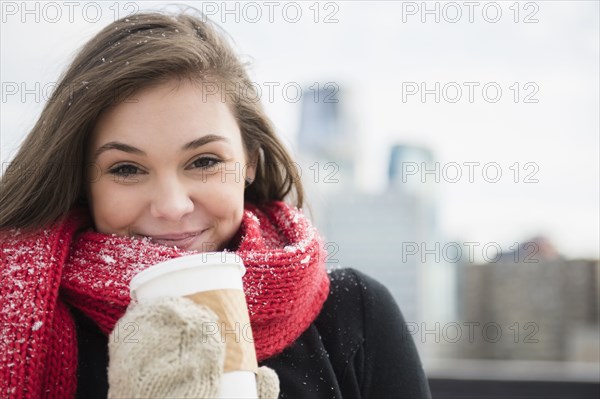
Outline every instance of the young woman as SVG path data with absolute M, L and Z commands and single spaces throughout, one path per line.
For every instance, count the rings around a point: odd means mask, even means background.
M 292 161 L 264 113 L 246 71 L 218 29 L 202 18 L 187 14 L 142 13 L 112 23 L 93 38 L 75 58 L 2 179 L 0 198 L 1 259 L 0 268 L 0 397 L 22 398 L 113 397 L 208 397 L 216 395 L 223 363 L 222 345 L 202 335 L 199 324 L 214 319 L 214 313 L 179 297 L 143 304 L 130 304 L 128 283 L 136 273 L 158 262 L 195 252 L 232 251 L 241 256 L 247 269 L 244 287 L 259 366 L 259 397 L 302 398 L 425 398 L 431 396 L 418 355 L 398 307 L 384 286 L 353 268 L 326 272 L 322 238 L 302 213 L 303 191 Z

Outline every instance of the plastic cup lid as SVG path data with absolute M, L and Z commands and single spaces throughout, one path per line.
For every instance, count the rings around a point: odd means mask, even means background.
M 221 267 L 226 265 L 237 266 L 240 272 L 240 276 L 245 275 L 245 267 L 240 256 L 232 252 L 206 252 L 197 254 L 175 258 L 157 264 L 152 266 L 133 277 L 130 283 L 130 290 L 134 291 L 144 284 L 161 276 L 175 272 L 193 268 L 204 267 L 217 266 Z

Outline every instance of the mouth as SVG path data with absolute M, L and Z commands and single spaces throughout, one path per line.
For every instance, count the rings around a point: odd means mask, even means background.
M 159 235 L 151 236 L 145 236 L 150 238 L 152 242 L 162 245 L 166 246 L 175 247 L 185 250 L 187 250 L 195 245 L 199 241 L 200 237 L 207 229 L 197 232 L 184 233 L 178 234 Z

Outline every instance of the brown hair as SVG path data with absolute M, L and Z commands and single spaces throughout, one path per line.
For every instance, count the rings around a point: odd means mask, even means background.
M 42 227 L 60 218 L 85 196 L 86 162 L 85 154 L 88 138 L 100 114 L 108 107 L 126 99 L 141 89 L 175 78 L 218 83 L 221 92 L 227 93 L 227 100 L 238 122 L 247 156 L 258 163 L 254 182 L 245 190 L 245 200 L 257 204 L 272 200 L 283 200 L 295 194 L 295 205 L 300 209 L 303 204 L 303 188 L 293 161 L 275 132 L 259 101 L 255 87 L 250 80 L 243 64 L 237 57 L 222 31 L 198 12 L 196 16 L 186 12 L 173 15 L 162 13 L 142 13 L 116 21 L 107 26 L 83 47 L 61 79 L 38 120 L 0 181 L 0 228 L 17 228 Z

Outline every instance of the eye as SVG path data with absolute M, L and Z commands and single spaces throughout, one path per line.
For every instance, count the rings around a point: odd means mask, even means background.
M 115 167 L 109 170 L 109 173 L 116 175 L 120 177 L 124 177 L 126 178 L 132 175 L 138 174 L 139 168 L 133 165 L 129 164 L 123 164 Z
M 191 164 L 196 168 L 205 169 L 212 168 L 216 166 L 223 161 L 219 160 L 221 159 L 210 157 L 203 157 L 196 160 Z

